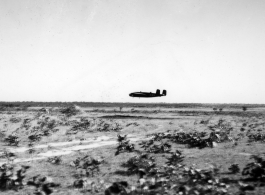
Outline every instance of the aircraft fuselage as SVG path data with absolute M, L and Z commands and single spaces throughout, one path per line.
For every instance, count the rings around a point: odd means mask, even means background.
M 147 98 L 158 97 L 166 96 L 166 91 L 164 90 L 162 94 L 160 94 L 160 90 L 156 90 L 158 91 L 156 93 L 146 92 L 134 92 L 129 94 L 130 98 L 131 97 Z

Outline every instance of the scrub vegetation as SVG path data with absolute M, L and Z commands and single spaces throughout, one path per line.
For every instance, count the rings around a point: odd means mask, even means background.
M 264 194 L 265 168 L 265 107 L 261 105 L 238 105 L 164 104 L 86 103 L 85 102 L 63 103 L 16 102 L 8 103 L 2 102 L 0 106 L 0 194 L 101 194 L 110 195 L 114 194 L 143 195 L 159 194 L 200 195 L 208 194 L 221 195 L 236 194 L 240 195 L 249 194 Z

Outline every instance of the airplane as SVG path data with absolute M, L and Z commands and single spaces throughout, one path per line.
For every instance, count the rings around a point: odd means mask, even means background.
M 160 94 L 160 90 L 158 89 L 157 88 L 156 93 L 153 93 L 149 92 L 151 93 L 145 92 L 134 92 L 129 94 L 130 98 L 131 97 L 147 98 L 158 97 L 166 96 L 167 93 L 166 89 L 165 91 L 164 89 L 162 94 Z

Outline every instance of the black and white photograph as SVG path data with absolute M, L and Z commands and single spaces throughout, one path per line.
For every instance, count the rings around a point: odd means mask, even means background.
M 265 195 L 265 86 L 265 0 L 0 0 L 0 194 L 9 195 Z

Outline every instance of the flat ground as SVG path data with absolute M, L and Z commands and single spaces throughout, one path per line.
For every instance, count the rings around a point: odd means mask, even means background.
M 248 175 L 242 175 L 242 171 L 248 163 L 255 162 L 250 156 L 255 155 L 264 158 L 265 148 L 262 136 L 265 132 L 265 107 L 254 107 L 242 112 L 242 108 L 225 108 L 221 111 L 215 111 L 210 107 L 200 107 L 172 108 L 158 107 L 152 108 L 142 107 L 138 108 L 128 107 L 121 108 L 115 107 L 89 107 L 75 108 L 80 112 L 70 117 L 60 112 L 60 108 L 52 108 L 50 112 L 40 111 L 40 107 L 31 107 L 24 111 L 15 111 L 11 109 L 0 112 L 0 164 L 7 163 L 16 168 L 22 165 L 30 166 L 23 181 L 24 186 L 14 190 L 2 187 L 1 194 L 32 194 L 38 191 L 46 191 L 35 185 L 28 185 L 27 182 L 37 175 L 49 177 L 52 183 L 59 184 L 59 187 L 50 187 L 54 194 L 89 194 L 93 193 L 104 194 L 105 188 L 114 182 L 127 181 L 129 186 L 125 189 L 129 189 L 133 186 L 139 187 L 139 174 L 130 174 L 123 164 L 131 158 L 145 152 L 154 157 L 156 166 L 158 169 L 164 166 L 167 158 L 175 151 L 179 150 L 184 158 L 179 164 L 196 169 L 208 170 L 214 167 L 218 172 L 215 177 L 220 179 L 224 178 L 227 184 L 225 193 L 237 194 L 264 194 L 265 188 L 262 184 L 265 173 L 265 165 L 263 170 L 264 174 L 259 177 Z M 163 136 L 155 144 L 159 146 L 166 143 L 171 145 L 170 151 L 161 151 L 155 152 L 141 147 L 140 143 L 153 138 L 150 134 L 165 133 L 172 135 L 179 133 L 191 133 L 193 132 L 207 132 L 203 139 L 208 140 L 212 132 L 216 132 L 219 136 L 213 138 L 209 145 L 201 148 L 192 146 L 185 142 L 174 141 L 170 138 Z M 84 174 L 81 165 L 72 163 L 86 156 L 97 159 L 99 171 L 92 174 L 93 171 L 87 169 Z M 117 138 L 118 134 L 126 136 L 135 149 L 131 151 L 125 149 L 115 156 L 118 144 Z M 95 186 L 102 184 L 97 190 L 90 188 L 92 186 L 79 188 L 73 184 L 78 180 L 82 180 L 88 183 L 95 182 Z M 232 173 L 229 167 L 233 164 L 237 164 L 240 171 Z M 179 188 L 172 188 L 169 194 L 181 193 Z M 251 135 L 260 134 L 260 138 L 250 140 Z M 220 132 L 225 132 L 227 137 L 222 140 Z M 56 163 L 53 157 L 57 157 L 61 160 Z M 146 176 L 146 180 L 157 176 Z M 198 192 L 190 191 L 190 195 Z M 210 194 L 216 194 L 213 190 Z M 243 184 L 247 186 L 244 190 Z M 10 157 L 12 153 L 15 157 Z M 168 175 L 166 178 L 170 180 Z M 246 190 L 248 186 L 250 190 Z

